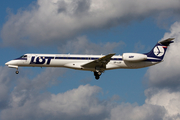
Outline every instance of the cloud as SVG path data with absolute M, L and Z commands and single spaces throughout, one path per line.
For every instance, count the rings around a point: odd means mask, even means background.
M 17 85 L 15 89 L 13 90 L 15 91 L 19 91 L 23 90 L 30 91 L 28 90 L 37 91 L 42 90 L 48 87 L 51 87 L 51 85 L 57 84 L 62 81 L 58 81 L 58 77 L 63 76 L 61 75 L 65 74 L 66 70 L 65 69 L 57 68 L 47 68 L 43 70 L 42 71 L 42 72 L 33 78 L 29 79 L 29 77 L 28 79 L 26 73 L 22 74 L 25 75 L 17 80 Z
M 116 103 L 119 97 L 120 96 L 115 95 L 110 99 L 100 99 L 98 95 L 103 93 L 103 89 L 97 86 L 85 85 L 81 85 L 80 84 L 78 88 L 74 88 L 64 92 L 56 94 L 51 93 L 45 90 L 55 83 L 59 83 L 59 77 L 65 73 L 63 69 L 50 68 L 46 69 L 31 79 L 26 78 L 26 71 L 20 75 L 22 76 L 16 77 L 13 70 L 7 69 L 1 67 L 2 72 L 0 74 L 0 78 L 1 86 L 5 86 L 5 90 L 1 91 L 3 94 L 0 93 L 1 100 L 5 101 L 0 103 L 0 107 L 5 103 L 6 106 L 1 107 L 1 111 L 0 114 L 1 120 L 19 120 L 23 119 L 32 120 L 30 119 L 39 120 L 50 120 L 48 119 L 55 120 L 60 119 L 64 120 L 68 120 L 72 119 L 75 120 L 84 119 L 91 120 L 89 119 L 108 120 L 117 120 L 119 119 L 128 120 L 132 119 L 137 120 L 148 120 L 152 119 L 165 120 L 176 119 L 180 118 L 179 113 L 179 106 L 178 102 L 180 98 L 179 93 L 180 92 L 172 93 L 167 90 L 163 90 L 152 94 L 153 90 L 150 89 L 146 90 L 146 94 L 147 98 L 145 104 L 140 106 L 136 103 L 132 104 L 128 103 Z M 12 74 L 15 76 L 8 76 Z
M 0 78 L 0 108 L 1 110 L 7 107 L 8 107 L 8 103 L 10 99 L 9 99 L 8 95 L 10 92 L 12 86 L 13 80 L 17 80 L 16 79 L 15 77 L 8 74 L 9 73 L 10 73 L 9 69 L 5 68 L 7 67 L 2 67 L 1 65 L 0 70 L 1 71 Z M 10 79 L 12 78 L 14 77 L 14 79 Z
M 163 120 L 164 114 L 165 116 L 166 110 L 162 107 L 158 106 L 149 104 L 145 104 L 141 106 L 139 106 L 136 104 L 131 104 L 127 103 L 125 104 L 126 103 L 119 105 L 118 106 L 113 108 L 111 111 L 110 119 L 107 120 L 133 120 L 131 119 L 136 120 Z
M 12 107 L 7 108 L 2 111 L 1 112 L 1 119 L 4 120 L 4 119 L 9 120 L 14 119 L 12 120 L 29 119 L 39 119 L 45 119 L 43 120 L 50 119 L 54 120 L 57 119 L 61 119 L 65 120 L 72 119 L 101 119 L 99 120 L 106 118 L 108 115 L 107 103 L 103 101 L 101 101 L 96 97 L 97 95 L 101 90 L 102 89 L 96 86 L 84 85 L 80 85 L 77 89 L 73 89 L 68 91 L 64 93 L 60 93 L 56 95 L 47 93 L 45 93 L 34 96 L 31 95 L 28 99 L 24 100 L 24 104 L 18 104 L 19 102 L 23 102 L 20 100 L 24 99 L 24 95 L 28 94 L 27 91 L 21 90 L 23 91 L 18 91 L 23 95 L 18 95 L 13 93 L 11 94 L 12 98 L 11 102 L 9 103 Z
M 174 43 L 170 45 L 166 54 L 163 62 L 157 65 L 150 67 L 147 73 L 148 78 L 150 86 L 156 87 L 161 89 L 162 88 L 166 88 L 175 91 L 180 90 L 180 73 L 179 75 L 180 68 L 180 64 L 179 59 L 180 61 L 180 55 L 178 51 L 180 51 L 180 47 L 179 49 L 180 43 L 180 23 L 178 22 L 177 22 L 173 24 L 170 29 L 170 32 L 166 33 L 162 39 L 173 38 L 175 38 Z
M 167 89 L 161 89 L 163 90 L 159 90 L 152 94 L 150 98 L 149 96 L 146 100 L 146 104 L 150 104 L 158 106 L 161 106 L 165 108 L 167 112 L 164 117 L 165 120 L 167 120 L 171 118 L 172 119 L 180 119 L 180 107 L 179 103 L 180 97 L 180 92 L 171 92 Z M 148 93 L 155 91 L 151 88 L 145 91 L 146 95 L 150 94 Z
M 24 98 L 24 100 L 21 99 L 20 101 L 23 101 L 27 99 L 31 96 L 31 97 L 36 95 L 39 94 L 40 90 L 42 93 L 47 87 L 51 87 L 52 85 L 60 83 L 60 82 L 57 78 L 66 72 L 64 71 L 66 70 L 60 69 L 50 68 L 46 69 L 41 73 L 34 78 L 30 80 L 28 77 L 27 79 L 26 72 L 30 73 L 28 72 L 30 71 L 25 71 L 21 73 L 21 76 L 17 76 L 12 69 L 8 69 L 7 67 L 1 67 L 2 71 L 0 76 L 1 86 L 1 90 L 2 88 L 0 95 L 3 95 L 1 96 L 1 100 L 2 100 L 7 97 L 9 97 L 7 101 L 8 103 L 10 99 L 11 98 L 7 95 L 9 94 L 21 97 L 22 95 Z M 9 91 L 12 89 L 13 89 L 13 91 Z M 17 103 L 20 104 L 22 103 Z M 13 87 L 14 86 L 16 87 Z
M 100 100 L 97 95 L 103 90 L 100 87 L 96 86 L 85 85 L 81 85 L 77 88 L 73 89 L 67 91 L 63 93 L 58 93 L 57 95 L 48 93 L 38 94 L 40 95 L 30 97 L 24 101 L 24 104 L 17 104 L 22 98 L 23 100 L 25 94 L 23 93 L 24 91 L 19 92 L 23 95 L 19 96 L 16 94 L 11 94 L 13 100 L 9 103 L 11 107 L 1 110 L 1 119 L 4 120 L 4 119 L 9 120 L 14 119 L 12 120 L 28 119 L 26 120 L 35 119 L 33 120 L 39 119 L 37 120 L 42 119 L 44 120 L 49 119 L 54 120 L 59 119 L 68 120 L 73 119 L 75 120 L 84 119 L 91 120 L 89 119 L 109 120 L 113 120 L 122 119 L 127 120 L 131 119 L 138 120 L 161 119 L 163 118 L 166 112 L 166 110 L 162 107 L 154 105 L 148 104 L 146 104 L 142 106 L 138 106 L 137 104 L 124 103 L 119 104 L 115 103 L 111 100 Z
M 7 21 L 4 25 L 1 32 L 2 42 L 3 46 L 9 46 L 13 45 L 13 47 L 26 46 L 34 46 L 49 45 L 59 43 L 63 44 L 82 33 L 89 30 L 95 30 L 106 29 L 114 26 L 126 24 L 134 20 L 141 20 L 147 17 L 155 15 L 159 15 L 163 12 L 164 13 L 168 11 L 178 11 L 180 3 L 178 0 L 155 1 L 157 0 L 135 0 L 131 1 L 123 0 L 110 0 L 112 1 L 106 0 L 38 0 L 36 5 L 32 5 L 27 9 L 18 11 L 17 14 L 10 14 Z
M 101 89 L 100 88 L 96 86 L 84 85 L 85 86 L 81 85 L 76 89 L 74 89 L 66 92 L 62 94 L 63 93 L 60 93 L 56 95 L 51 94 L 51 98 L 52 99 L 41 102 L 39 106 L 46 113 L 47 113 L 52 116 L 63 119 L 99 119 L 106 118 L 108 114 L 107 108 L 106 107 L 106 103 L 97 99 L 96 97 L 98 93 L 99 93 Z
M 63 46 L 58 47 L 58 51 L 61 53 L 66 53 L 68 52 L 73 53 L 90 54 L 105 54 L 114 53 L 114 50 L 119 48 L 123 46 L 124 46 L 125 43 L 121 41 L 119 42 L 107 42 L 106 44 L 102 43 L 96 44 L 89 41 L 86 37 L 87 36 L 82 36 L 80 37 L 79 37 L 73 40 L 74 41 L 69 41 Z
M 179 49 L 180 43 L 180 22 L 175 22 L 171 27 L 169 32 L 165 33 L 164 37 L 161 39 L 174 38 L 175 38 L 174 43 L 170 45 L 167 52 L 163 62 L 149 68 L 146 74 L 147 82 L 148 80 L 149 88 L 145 91 L 146 97 L 147 95 L 146 104 L 150 104 L 158 106 L 161 106 L 165 108 L 167 112 L 166 113 L 164 117 L 164 120 L 169 120 L 174 119 L 179 120 L 180 118 L 180 108 L 179 104 L 180 98 L 180 91 L 179 93 L 180 87 L 180 77 L 179 73 L 180 69 L 180 62 L 179 64 L 180 56 L 179 54 L 180 48 Z

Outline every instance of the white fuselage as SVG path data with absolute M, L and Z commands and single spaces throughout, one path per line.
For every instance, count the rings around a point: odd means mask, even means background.
M 81 70 L 95 71 L 97 69 L 95 68 L 85 68 L 81 66 L 83 65 L 98 59 L 104 56 L 105 55 L 83 55 L 59 54 L 26 54 L 25 53 L 26 57 L 18 58 L 14 60 L 12 60 L 6 63 L 9 67 L 12 67 L 17 68 L 21 66 L 42 67 L 63 67 Z M 107 64 L 105 68 L 101 68 L 101 71 L 115 69 L 125 68 L 130 69 L 147 67 L 155 64 L 160 63 L 146 60 L 138 61 L 124 61 L 121 55 L 116 55 L 111 58 L 111 59 Z

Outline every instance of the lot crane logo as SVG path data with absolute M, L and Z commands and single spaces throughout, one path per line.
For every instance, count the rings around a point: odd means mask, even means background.
M 154 49 L 154 54 L 159 57 L 163 56 L 165 52 L 164 47 L 162 46 L 156 46 Z

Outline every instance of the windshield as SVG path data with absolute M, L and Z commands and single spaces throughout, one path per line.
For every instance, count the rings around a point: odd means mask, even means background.
M 19 58 L 27 58 L 27 55 L 23 55 Z

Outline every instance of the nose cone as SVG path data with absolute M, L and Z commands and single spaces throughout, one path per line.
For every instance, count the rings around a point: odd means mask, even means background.
M 12 60 L 7 62 L 4 64 L 11 68 L 15 68 L 18 69 L 18 65 L 16 61 L 14 60 Z
M 7 62 L 4 64 L 8 66 L 9 64 L 9 62 Z
M 8 66 L 9 65 L 15 65 L 17 62 L 14 60 L 12 60 L 7 62 L 4 64 Z

